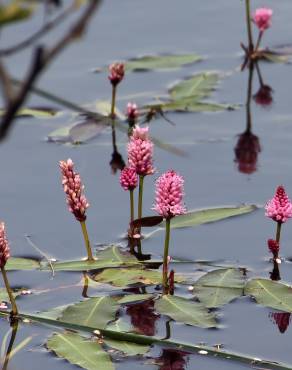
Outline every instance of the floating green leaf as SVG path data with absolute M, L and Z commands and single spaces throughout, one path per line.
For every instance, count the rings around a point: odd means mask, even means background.
M 107 324 L 111 321 L 115 319 L 115 315 L 117 310 L 119 306 L 114 299 L 108 296 L 103 296 L 101 297 L 91 298 L 82 302 L 69 306 L 65 310 L 59 320 L 70 323 L 74 323 L 79 325 L 88 326 L 99 328 L 105 328 Z
M 197 302 L 193 302 L 187 299 L 180 297 L 168 295 L 163 295 L 161 298 L 155 301 L 155 309 L 160 313 L 164 315 L 168 316 L 177 321 L 179 321 L 189 325 L 203 327 L 201 328 L 206 328 L 217 327 L 216 323 L 215 316 L 211 313 L 201 304 Z
M 138 344 L 122 341 L 107 339 L 106 338 L 105 343 L 106 345 L 119 351 L 122 352 L 128 356 L 133 356 L 142 355 L 146 354 L 149 350 L 150 346 Z
M 278 282 L 260 278 L 250 280 L 247 284 L 244 291 L 245 295 L 249 295 L 253 297 L 256 301 L 258 303 L 264 306 L 283 311 L 288 312 L 292 312 L 292 287 L 288 285 Z
M 155 270 L 133 269 L 107 269 L 102 272 L 94 276 L 94 280 L 100 282 L 104 283 L 108 283 L 118 287 L 125 287 L 129 285 L 143 284 L 147 285 L 160 284 L 161 282 L 161 272 Z M 175 275 L 176 282 L 180 282 L 185 281 L 183 277 Z
M 106 329 L 109 330 L 120 332 L 129 332 L 131 329 L 131 325 L 127 322 L 121 318 L 119 318 L 119 319 L 107 325 Z
M 155 296 L 152 294 L 129 294 L 131 295 L 126 295 L 122 298 L 118 300 L 118 303 L 121 304 L 126 304 L 138 302 L 145 301 L 153 298 Z
M 205 306 L 209 308 L 214 308 L 219 307 L 225 304 L 242 295 L 243 295 L 243 289 L 245 285 L 244 275 L 242 270 L 238 269 L 230 268 L 225 269 L 220 269 L 209 272 L 201 277 L 195 284 L 193 293 L 200 301 Z
M 245 205 L 243 206 L 239 206 L 216 208 L 205 209 L 189 212 L 184 215 L 177 216 L 171 220 L 171 228 L 175 228 L 192 227 L 203 224 L 220 221 L 232 217 L 239 216 L 250 213 L 256 210 L 258 208 L 254 205 Z
M 126 62 L 125 65 L 127 71 L 131 71 L 142 72 L 152 70 L 168 70 L 177 69 L 182 67 L 186 65 L 192 64 L 202 60 L 202 58 L 195 54 L 183 54 L 179 55 L 171 54 L 166 55 L 150 55 L 131 59 Z M 98 68 L 93 71 L 98 72 L 102 71 L 102 68 Z
M 195 97 L 195 99 L 191 98 L 183 98 L 178 100 L 170 101 L 163 103 L 160 104 L 160 108 L 165 112 L 169 111 L 186 112 L 216 112 L 224 110 L 231 110 L 235 109 L 235 106 L 230 105 L 226 104 L 212 103 L 208 103 L 197 101 Z
M 113 245 L 103 250 L 98 252 L 97 255 L 96 255 L 99 261 L 111 261 L 112 263 L 116 263 L 116 265 L 137 265 L 140 263 L 139 262 L 135 256 L 115 245 Z
M 7 292 L 5 288 L 0 288 L 0 302 L 5 301 L 9 301 L 9 297 Z M 21 293 L 22 289 L 14 289 L 13 292 L 14 297 L 16 297 L 20 295 L 21 295 Z
M 83 369 L 94 370 L 98 368 L 105 370 L 115 370 L 109 355 L 104 351 L 100 344 L 96 341 L 92 341 L 77 334 L 66 332 L 62 333 L 55 334 L 48 340 L 46 345 L 48 349 L 54 352 L 59 357 L 64 359 L 68 361 L 72 364 L 77 365 Z
M 12 270 L 36 270 L 40 268 L 40 264 L 38 260 L 37 260 L 26 258 L 10 257 L 5 267 L 7 271 Z
M 50 118 L 55 117 L 58 113 L 58 111 L 54 109 L 47 107 L 34 107 L 36 108 L 30 107 L 32 108 L 22 108 L 17 111 L 16 117 L 22 118 L 23 117 L 45 118 Z M 5 114 L 5 110 L 1 109 L 0 110 L 0 116 L 2 116 Z

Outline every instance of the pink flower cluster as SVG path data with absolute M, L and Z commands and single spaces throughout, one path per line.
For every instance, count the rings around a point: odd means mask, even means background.
M 282 223 L 286 222 L 288 218 L 292 218 L 292 204 L 285 191 L 284 187 L 281 184 L 276 190 L 274 197 L 270 200 L 267 203 L 265 207 L 266 212 L 265 215 L 270 218 L 277 222 Z
M 183 203 L 183 189 L 184 181 L 183 177 L 179 175 L 174 171 L 170 170 L 159 177 L 156 182 L 156 193 L 155 204 L 153 208 L 157 213 L 167 219 L 172 217 L 186 213 L 185 207 Z
M 133 129 L 132 135 L 128 144 L 128 158 L 129 166 L 135 169 L 137 174 L 142 176 L 149 175 L 154 173 L 153 160 L 153 144 L 149 136 L 148 132 L 149 128 L 141 128 L 138 126 Z
M 82 184 L 81 179 L 79 173 L 74 171 L 74 165 L 73 160 L 69 159 L 66 161 L 60 161 L 59 164 L 63 176 L 62 179 L 62 183 L 64 191 L 67 197 L 67 202 L 69 209 L 69 211 L 73 213 L 75 217 L 78 221 L 82 222 L 86 220 L 86 209 L 90 206 L 86 198 L 83 193 L 84 186 Z
M 135 169 L 130 167 L 126 167 L 121 171 L 120 178 L 120 183 L 123 189 L 127 191 L 128 190 L 134 190 L 137 186 L 138 181 L 138 177 Z
M 271 26 L 271 20 L 273 12 L 272 9 L 268 8 L 259 8 L 258 10 L 257 8 L 253 16 L 253 20 L 261 32 L 263 32 Z
M 0 225 L 0 268 L 3 268 L 6 264 L 10 256 L 10 252 L 9 245 L 6 235 L 5 225 L 4 222 L 1 222 Z
M 114 63 L 109 66 L 109 75 L 108 77 L 110 81 L 113 86 L 116 86 L 123 80 L 125 72 L 125 67 L 123 63 Z
M 127 112 L 126 112 L 128 120 L 131 121 L 135 121 L 138 117 L 139 114 L 137 104 L 129 102 L 127 105 Z

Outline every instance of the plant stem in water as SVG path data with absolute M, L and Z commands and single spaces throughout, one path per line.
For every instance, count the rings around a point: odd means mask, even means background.
M 18 328 L 18 319 L 15 319 L 11 325 L 12 327 L 11 337 L 9 343 L 5 357 L 3 366 L 2 370 L 6 370 L 7 369 L 11 354 L 15 340 Z
M 277 222 L 277 227 L 276 236 L 276 240 L 279 244 L 280 241 L 281 229 L 282 224 L 281 222 Z
M 81 226 L 83 235 L 88 258 L 86 259 L 89 261 L 94 261 L 91 248 L 89 239 L 86 225 L 85 221 L 82 221 L 80 222 Z
M 132 189 L 131 188 L 129 192 L 130 194 L 130 221 L 131 223 L 134 219 L 134 190 Z
M 116 86 L 113 85 L 112 88 L 112 94 L 111 109 L 111 118 L 114 119 L 115 117 L 115 112 L 116 96 Z
M 144 177 L 143 175 L 139 175 L 139 186 L 138 203 L 138 219 L 142 218 L 143 200 L 143 193 Z M 138 240 L 138 253 L 141 254 L 142 254 L 141 240 L 142 239 Z M 141 227 L 139 231 L 141 235 Z
M 246 17 L 247 29 L 248 35 L 249 51 L 252 52 L 253 50 L 253 41 L 251 25 L 250 8 L 250 0 L 245 0 L 246 6 Z
M 5 268 L 3 267 L 1 267 L 1 271 L 3 278 L 6 289 L 7 292 L 9 297 L 12 308 L 12 313 L 13 315 L 17 315 L 18 313 L 18 311 L 14 296 L 13 297 L 13 293 L 9 283 Z
M 166 220 L 165 231 L 165 241 L 164 248 L 163 267 L 163 273 L 162 280 L 163 290 L 163 294 L 167 294 L 168 292 L 168 259 L 169 251 L 170 231 L 170 218 L 167 218 Z

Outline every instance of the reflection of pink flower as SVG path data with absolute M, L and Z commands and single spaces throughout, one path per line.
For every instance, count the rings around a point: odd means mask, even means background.
M 132 135 L 128 144 L 128 155 L 129 165 L 135 169 L 137 174 L 142 176 L 149 175 L 154 173 L 153 162 L 153 144 L 149 136 L 148 132 L 149 128 L 148 127 L 144 128 L 139 128 L 141 127 L 137 126 L 133 130 Z
M 280 247 L 278 242 L 276 240 L 270 239 L 268 241 L 268 247 L 271 253 L 273 254 L 274 258 L 277 258 L 278 256 L 279 251 Z
M 268 201 L 265 207 L 266 212 L 265 215 L 270 218 L 277 222 L 283 223 L 287 221 L 287 219 L 292 217 L 292 204 L 285 191 L 284 187 L 281 185 L 276 189 L 276 193 L 272 199 Z
M 109 66 L 109 75 L 108 77 L 110 81 L 113 86 L 116 86 L 123 80 L 125 72 L 125 67 L 123 63 L 114 63 Z
M 69 211 L 73 213 L 76 219 L 81 222 L 86 220 L 86 209 L 90 206 L 83 192 L 84 187 L 82 184 L 81 179 L 79 173 L 74 171 L 74 165 L 73 160 L 69 159 L 66 161 L 60 161 L 59 164 L 63 176 L 62 179 L 62 183 L 64 191 L 67 197 L 67 202 Z
M 270 86 L 266 85 L 262 85 L 257 92 L 253 97 L 253 98 L 256 103 L 256 104 L 266 107 L 272 104 L 273 100 L 272 94 L 272 90 Z
M 173 349 L 163 349 L 161 354 L 159 358 L 157 358 L 155 362 L 159 365 L 159 370 L 183 370 L 186 368 L 187 364 L 187 353 Z
M 258 10 L 257 8 L 253 16 L 253 20 L 261 32 L 263 32 L 271 26 L 271 18 L 273 13 L 272 9 L 266 8 L 259 8 Z
M 238 171 L 247 174 L 251 174 L 257 170 L 257 166 L 258 154 L 261 150 L 259 138 L 250 131 L 246 131 L 240 135 L 236 146 L 234 150 L 236 155 L 235 161 L 238 165 Z
M 137 104 L 129 102 L 127 105 L 127 112 L 126 112 L 128 120 L 131 121 L 135 121 L 137 118 L 139 114 Z
M 10 252 L 9 245 L 6 235 L 5 225 L 4 222 L 1 222 L 0 225 L 0 268 L 3 268 L 6 264 L 10 256 Z
M 155 323 L 160 316 L 160 315 L 155 312 L 154 307 L 154 301 L 149 300 L 141 303 L 133 304 L 129 305 L 126 310 L 127 314 L 131 317 L 131 322 L 137 332 L 144 335 L 151 336 L 155 336 Z
M 279 330 L 281 333 L 285 333 L 290 323 L 290 319 L 291 313 L 285 312 L 273 312 L 269 314 L 275 324 L 278 326 Z
M 137 187 L 138 177 L 135 169 L 130 167 L 125 167 L 121 172 L 120 179 L 120 183 L 124 190 L 132 190 L 136 188 Z
M 156 195 L 155 204 L 153 208 L 157 213 L 165 218 L 170 218 L 174 216 L 179 215 L 186 213 L 185 207 L 183 203 L 183 189 L 184 181 L 183 177 L 179 175 L 174 171 L 170 170 L 159 177 L 156 182 Z

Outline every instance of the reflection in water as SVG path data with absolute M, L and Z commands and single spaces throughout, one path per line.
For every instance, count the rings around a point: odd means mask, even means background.
M 112 125 L 112 141 L 113 149 L 112 158 L 110 162 L 110 166 L 112 170 L 112 174 L 116 174 L 118 170 L 122 170 L 125 166 L 125 163 L 123 159 L 121 154 L 118 151 L 118 149 L 116 143 L 116 134 L 114 122 L 113 120 Z
M 166 349 L 162 350 L 161 356 L 154 361 L 159 365 L 159 370 L 184 370 L 188 362 L 187 353 L 171 349 Z
M 8 345 L 7 349 L 3 362 L 2 370 L 6 370 L 7 369 L 11 354 L 16 337 L 17 332 L 18 328 L 18 321 L 17 319 L 13 319 L 15 320 L 11 321 L 11 330 L 12 328 L 10 340 Z
M 270 273 L 270 276 L 271 280 L 276 281 L 282 280 L 281 279 L 279 267 L 279 265 L 277 261 L 275 260 L 273 260 L 273 269 Z
M 272 319 L 273 323 L 277 325 L 281 333 L 285 333 L 285 332 L 289 326 L 291 313 L 285 312 L 271 312 L 269 316 Z
M 272 93 L 273 91 L 271 87 L 264 83 L 259 67 L 258 62 L 251 62 L 249 66 L 249 73 L 247 94 L 246 107 L 246 128 L 244 132 L 238 136 L 239 138 L 234 150 L 235 154 L 235 161 L 238 165 L 238 171 L 242 173 L 249 174 L 254 173 L 257 169 L 258 154 L 261 152 L 261 148 L 259 138 L 252 133 L 252 123 L 251 106 L 252 98 L 259 105 L 266 107 L 272 104 L 273 100 Z M 257 92 L 252 96 L 253 84 L 254 70 L 256 70 L 260 86 Z
M 131 318 L 131 322 L 137 332 L 144 335 L 151 336 L 155 336 L 155 324 L 160 315 L 155 312 L 154 307 L 154 301 L 147 301 L 140 303 L 131 305 L 127 307 L 126 312 Z

